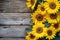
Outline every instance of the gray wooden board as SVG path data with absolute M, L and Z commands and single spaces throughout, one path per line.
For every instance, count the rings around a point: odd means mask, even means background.
M 23 38 L 0 38 L 0 40 L 26 40 Z
M 0 13 L 0 24 L 30 24 L 31 17 L 31 13 Z
M 25 37 L 27 35 L 25 34 L 25 30 L 26 28 L 31 28 L 31 26 L 29 26 L 31 24 L 29 23 L 31 19 L 31 16 L 30 16 L 32 11 L 31 9 L 27 8 L 27 6 L 26 6 L 26 0 L 5 0 L 5 2 L 4 3 L 0 3 L 1 4 L 3 5 L 2 8 L 0 8 L 1 9 L 5 10 L 3 12 L 5 12 L 5 13 L 0 13 L 0 24 L 10 25 L 10 26 L 0 26 L 0 37 L 4 37 L 4 38 L 0 38 L 0 40 L 25 40 L 23 37 Z M 23 24 L 22 26 L 19 26 L 20 24 Z M 25 25 L 25 24 L 28 24 L 28 25 Z M 14 26 L 11 26 L 11 25 L 14 25 Z M 16 25 L 13 24 L 16 24 Z M 19 24 L 19 25 L 18 24 Z M 16 26 L 17 25 L 17 26 Z M 25 25 L 25 26 L 24 26 Z
M 7 12 L 12 13 L 14 13 L 17 12 L 15 13 L 19 12 L 17 13 L 22 12 L 32 12 L 32 10 L 26 6 L 26 0 L 5 0 L 3 8 L 4 8 L 4 11 L 2 12 L 6 12 L 9 13 Z
M 4 28 L 0 26 L 0 37 L 25 37 L 26 35 L 25 29 L 28 28 L 30 28 L 30 26 L 11 26 L 7 28 Z

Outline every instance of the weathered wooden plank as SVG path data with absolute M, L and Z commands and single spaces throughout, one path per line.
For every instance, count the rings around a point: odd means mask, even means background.
M 0 40 L 26 40 L 23 38 L 0 38 Z
M 25 29 L 28 28 L 30 28 L 30 26 L 11 26 L 7 28 L 0 27 L 0 37 L 25 37 L 26 35 Z
M 12 13 L 14 13 L 17 12 L 15 13 L 19 12 L 17 13 L 22 12 L 32 12 L 32 10 L 27 7 L 26 4 L 26 0 L 5 0 L 4 5 L 4 12 L 5 12 L 9 13 L 7 12 Z
M 4 8 L 3 5 L 4 7 L 4 0 L 0 0 L 0 13 L 3 12 Z
M 9 24 L 7 25 L 12 24 L 20 24 L 18 25 L 23 24 L 31 24 L 29 22 L 31 19 L 31 15 L 30 17 L 31 13 L 0 13 L 0 24 Z

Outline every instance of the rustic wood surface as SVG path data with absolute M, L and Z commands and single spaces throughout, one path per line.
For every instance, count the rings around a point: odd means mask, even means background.
M 0 40 L 25 40 L 26 33 L 25 30 L 27 28 L 31 28 L 31 26 L 29 22 L 30 22 L 31 18 L 31 15 L 30 17 L 32 10 L 28 8 L 27 8 L 26 4 L 26 0 L 1 0 L 5 2 L 1 2 L 0 5 L 0 12 L 4 12 L 5 13 L 0 13 Z
M 26 40 L 23 38 L 0 38 L 0 40 Z
M 28 28 L 30 28 L 30 26 L 10 26 L 6 27 L 4 26 L 2 27 L 1 25 L 0 30 L 0 37 L 25 37 L 26 35 L 25 29 Z
M 29 22 L 31 19 L 31 15 L 30 17 L 31 13 L 0 13 L 0 24 L 30 24 Z
M 4 11 L 2 12 L 6 12 L 9 13 L 7 12 L 12 13 L 16 13 L 19 12 L 17 13 L 24 12 L 32 12 L 32 10 L 28 8 L 27 8 L 26 4 L 26 0 L 5 0 L 3 8 L 4 8 Z

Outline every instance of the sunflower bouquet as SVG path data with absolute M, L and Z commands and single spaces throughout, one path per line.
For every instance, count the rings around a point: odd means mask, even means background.
M 33 13 L 31 14 L 32 26 L 32 31 L 28 32 L 26 38 L 26 40 L 60 40 L 60 0 L 27 0 L 26 4 L 28 8 L 32 9 Z

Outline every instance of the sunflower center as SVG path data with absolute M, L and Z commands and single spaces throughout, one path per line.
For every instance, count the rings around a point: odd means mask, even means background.
M 43 28 L 41 27 L 40 27 L 36 29 L 36 32 L 40 34 L 41 33 L 43 32 Z
M 54 25 L 54 26 L 56 30 L 59 26 L 59 24 L 57 23 L 55 24 Z
M 50 30 L 47 31 L 47 32 L 50 37 L 52 35 L 52 31 Z
M 43 5 L 41 8 L 41 11 L 44 11 L 45 9 Z
M 33 39 L 36 37 L 32 34 L 30 34 L 30 38 Z
M 49 4 L 49 6 L 51 9 L 55 9 L 56 8 L 56 4 L 52 2 Z
M 36 18 L 38 21 L 42 21 L 43 20 L 43 16 L 40 14 L 39 13 L 36 17 Z
M 57 17 L 57 15 L 55 14 L 50 14 L 50 18 L 52 19 L 56 19 Z
M 31 3 L 33 6 L 35 1 L 33 0 L 31 0 Z

